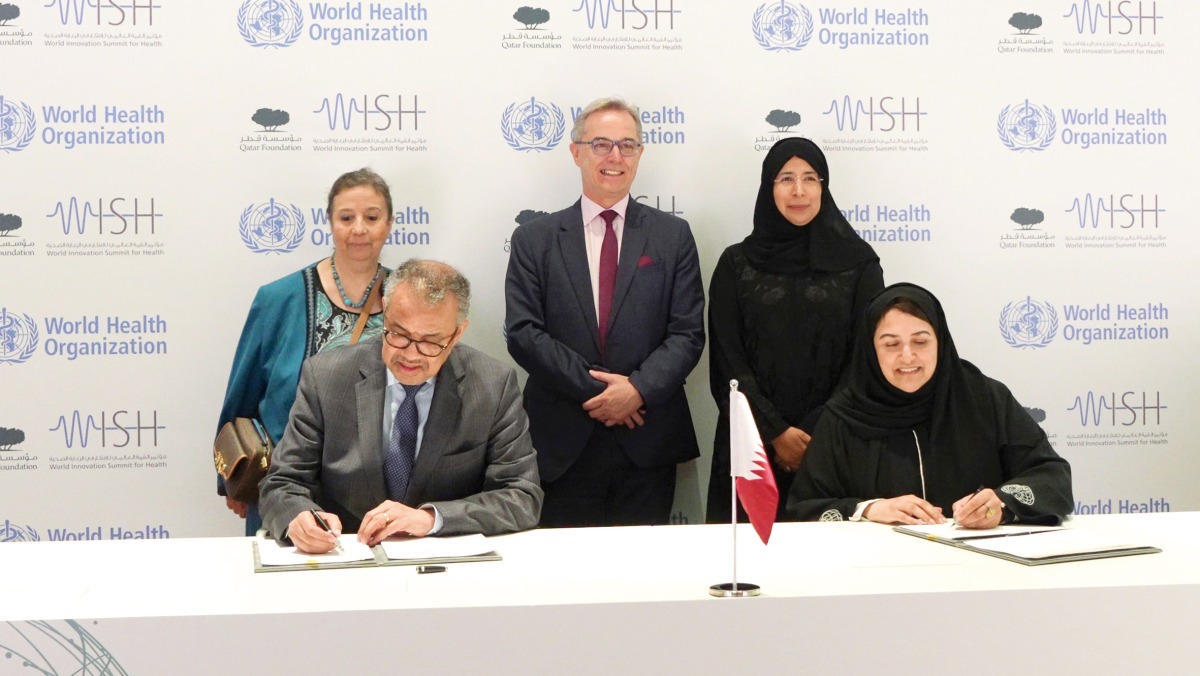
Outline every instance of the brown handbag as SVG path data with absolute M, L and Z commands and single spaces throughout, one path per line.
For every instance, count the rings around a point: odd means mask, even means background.
M 217 470 L 224 480 L 227 495 L 238 501 L 254 504 L 258 502 L 258 484 L 268 471 L 273 446 L 272 441 L 259 421 L 248 418 L 237 418 L 221 427 L 214 446 L 214 462 Z

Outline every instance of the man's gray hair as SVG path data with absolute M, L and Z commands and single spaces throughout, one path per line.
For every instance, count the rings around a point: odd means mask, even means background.
M 605 97 L 593 101 L 583 108 L 576 118 L 571 131 L 571 140 L 575 142 L 582 141 L 587 118 L 594 113 L 610 110 L 624 112 L 632 117 L 636 126 L 637 136 L 636 141 L 641 142 L 642 138 L 642 126 L 639 110 L 619 97 Z M 616 141 L 622 139 L 610 139 Z
M 397 285 L 404 282 L 408 282 L 426 304 L 431 307 L 437 306 L 445 301 L 449 292 L 457 301 L 458 307 L 456 323 L 460 325 L 468 318 L 470 302 L 470 283 L 461 273 L 448 264 L 438 261 L 413 258 L 406 261 L 390 273 L 384 284 L 384 304 L 387 305 Z

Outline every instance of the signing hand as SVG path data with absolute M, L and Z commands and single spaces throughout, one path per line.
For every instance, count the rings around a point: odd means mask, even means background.
M 1002 518 L 1003 503 L 991 488 L 985 488 L 979 491 L 958 500 L 952 506 L 954 519 L 959 526 L 972 529 L 986 529 L 998 526 Z
M 342 526 L 338 517 L 332 513 L 318 512 L 329 526 L 333 532 L 326 532 L 316 521 L 312 513 L 308 510 L 303 510 L 290 523 L 288 527 L 288 537 L 300 552 L 315 554 L 322 554 L 334 550 L 338 545 L 337 537 L 342 531 Z
M 603 422 L 607 427 L 622 424 L 631 429 L 644 423 L 642 416 L 646 412 L 642 409 L 644 402 L 640 393 L 627 376 L 594 370 L 588 372 L 593 378 L 606 384 L 605 390 L 583 403 L 583 407 L 593 419 Z
M 780 468 L 787 472 L 793 472 L 797 470 L 811 440 L 811 435 L 795 427 L 790 427 L 771 441 L 776 454 L 776 462 Z
M 879 501 L 869 504 L 862 516 L 873 522 L 889 524 L 897 523 L 911 525 L 944 523 L 945 519 L 940 508 L 912 494 Z
M 366 513 L 358 531 L 358 541 L 373 546 L 389 536 L 395 534 L 407 535 L 422 537 L 428 534 L 435 524 L 435 517 L 431 509 L 415 509 L 391 500 L 386 500 L 377 507 Z

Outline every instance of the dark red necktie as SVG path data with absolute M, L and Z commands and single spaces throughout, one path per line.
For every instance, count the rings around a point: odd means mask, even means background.
M 599 313 L 598 324 L 601 350 L 605 345 L 617 275 L 618 259 L 618 245 L 613 223 L 618 214 L 610 209 L 600 213 L 606 225 L 600 256 L 599 269 L 598 298 Z

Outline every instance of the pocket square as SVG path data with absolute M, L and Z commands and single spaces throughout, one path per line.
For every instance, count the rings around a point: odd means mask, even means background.
M 654 261 L 648 256 L 642 255 L 637 264 L 637 267 L 640 268 L 652 265 Z

